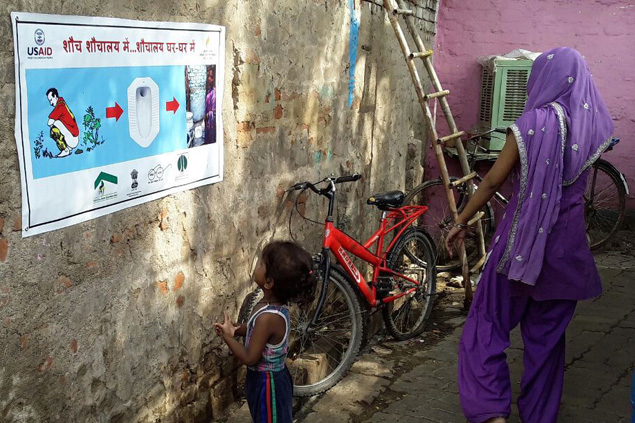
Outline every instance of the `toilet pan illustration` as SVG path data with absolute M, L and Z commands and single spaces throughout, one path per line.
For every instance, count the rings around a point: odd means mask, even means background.
M 146 148 L 150 145 L 159 133 L 159 87 L 150 77 L 143 77 L 141 78 L 136 78 L 128 88 L 128 106 L 129 132 L 132 139 L 140 146 Z

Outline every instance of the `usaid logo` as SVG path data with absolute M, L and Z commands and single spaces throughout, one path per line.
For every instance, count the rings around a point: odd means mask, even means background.
M 38 47 L 27 47 L 27 52 L 28 56 L 32 56 L 43 57 L 52 56 L 53 51 L 51 47 L 43 47 L 45 40 L 45 35 L 43 30 L 37 29 L 34 33 L 34 40 Z
M 35 41 L 38 46 L 42 46 L 45 42 L 45 36 L 44 31 L 40 29 L 36 29 L 36 30 L 34 33 L 34 37 Z

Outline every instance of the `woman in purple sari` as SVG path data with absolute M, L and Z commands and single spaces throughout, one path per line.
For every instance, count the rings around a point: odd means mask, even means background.
M 207 91 L 205 103 L 205 140 L 204 144 L 211 144 L 216 142 L 216 98 L 215 75 L 215 68 L 210 67 L 207 72 L 207 76 L 206 91 Z
M 593 298 L 601 293 L 601 282 L 586 237 L 583 199 L 589 167 L 609 145 L 613 129 L 611 117 L 596 87 L 587 64 L 578 52 L 569 48 L 557 48 L 541 54 L 534 63 L 527 87 L 528 98 L 523 114 L 508 130 L 507 141 L 498 159 L 448 235 L 446 247 L 462 242 L 466 234 L 466 223 L 495 193 L 511 172 L 514 176 L 512 197 L 492 242 L 475 297 L 465 324 L 459 347 L 458 383 L 462 408 L 470 423 L 504 423 L 511 413 L 511 386 L 505 351 L 510 345 L 510 331 L 520 323 L 524 347 L 524 372 L 521 383 L 521 394 L 517 402 L 523 423 L 556 423 L 563 387 L 565 355 L 565 330 L 573 315 L 577 301 Z

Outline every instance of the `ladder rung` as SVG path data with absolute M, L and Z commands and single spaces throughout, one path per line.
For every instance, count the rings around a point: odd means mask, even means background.
M 433 99 L 436 98 L 446 96 L 450 94 L 450 91 L 448 90 L 445 90 L 437 92 L 424 95 L 425 100 Z
M 411 16 L 415 16 L 415 12 L 413 10 L 403 9 L 394 9 L 393 12 L 396 15 L 402 15 Z
M 473 172 L 461 178 L 450 183 L 451 187 L 456 187 L 476 177 L 477 173 L 475 172 Z
M 438 144 L 442 144 L 448 141 L 462 137 L 465 133 L 464 131 L 460 131 L 455 133 L 438 139 L 437 142 Z
M 482 211 L 480 211 L 467 223 L 469 227 L 470 226 L 474 224 L 484 216 L 486 214 Z
M 431 50 L 429 50 L 422 52 L 413 52 L 409 54 L 410 59 L 419 58 L 425 58 L 433 55 L 433 50 L 429 49 Z

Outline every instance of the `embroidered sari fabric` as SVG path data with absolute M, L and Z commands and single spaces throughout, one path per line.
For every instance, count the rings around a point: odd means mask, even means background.
M 539 56 L 534 63 L 528 83 L 528 98 L 523 115 L 510 127 L 516 139 L 520 157 L 519 184 L 515 209 L 506 211 L 514 213 L 504 253 L 497 266 L 497 271 L 514 280 L 534 286 L 541 272 L 548 235 L 559 217 L 563 188 L 572 184 L 583 174 L 609 145 L 613 129 L 613 123 L 607 108 L 598 91 L 586 62 L 577 51 L 569 48 L 557 48 L 548 51 Z

